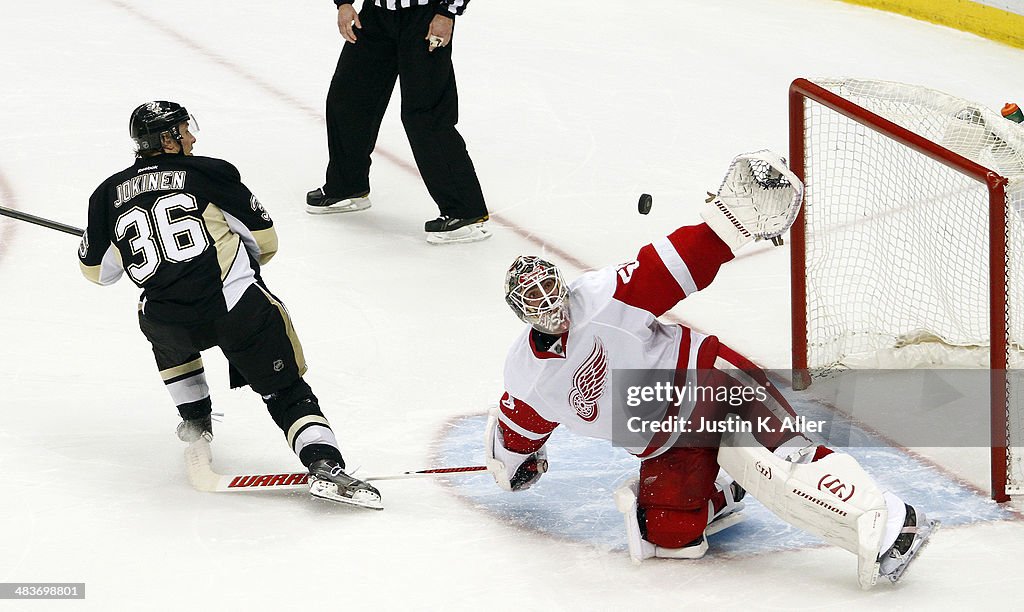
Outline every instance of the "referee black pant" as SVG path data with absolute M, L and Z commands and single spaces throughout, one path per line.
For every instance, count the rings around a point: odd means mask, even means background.
M 442 214 L 457 218 L 479 217 L 488 214 L 481 188 L 464 140 L 455 127 L 458 120 L 458 101 L 451 44 L 428 53 L 427 32 L 435 13 L 432 5 L 394 10 L 384 9 L 367 0 L 360 11 L 361 29 L 356 29 L 357 42 L 344 44 L 329 90 L 326 105 L 329 162 L 326 174 L 325 193 L 331 197 L 348 197 L 369 191 L 370 155 L 375 146 L 381 123 L 397 79 L 401 84 L 401 117 L 416 163 L 427 189 Z

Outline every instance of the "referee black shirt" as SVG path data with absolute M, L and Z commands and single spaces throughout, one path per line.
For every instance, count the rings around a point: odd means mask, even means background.
M 470 0 L 372 0 L 375 5 L 379 7 L 391 10 L 397 10 L 403 8 L 410 8 L 416 6 L 426 6 L 432 4 L 436 4 L 436 13 L 452 18 L 463 13 Z M 343 4 L 353 4 L 353 0 L 334 0 L 335 4 L 339 6 Z

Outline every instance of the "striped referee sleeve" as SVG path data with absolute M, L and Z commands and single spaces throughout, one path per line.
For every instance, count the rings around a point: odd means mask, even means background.
M 462 15 L 470 0 L 441 0 L 437 4 L 436 9 L 436 13 L 453 18 L 459 15 Z M 410 8 L 418 6 L 427 6 L 431 4 L 431 0 L 372 0 L 376 6 L 390 10 L 396 10 L 404 8 Z M 353 4 L 353 0 L 333 0 L 338 7 L 344 4 Z

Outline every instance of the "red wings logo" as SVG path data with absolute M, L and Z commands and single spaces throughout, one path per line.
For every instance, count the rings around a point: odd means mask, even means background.
M 522 285 L 531 284 L 540 280 L 548 273 L 548 270 L 541 268 L 537 268 L 530 271 L 520 274 L 518 278 L 518 283 Z
M 580 418 L 588 422 L 594 421 L 598 415 L 598 402 L 605 390 L 608 368 L 606 351 L 599 339 L 595 338 L 595 344 L 591 354 L 576 371 L 573 376 L 573 385 L 568 397 L 569 404 L 574 408 Z

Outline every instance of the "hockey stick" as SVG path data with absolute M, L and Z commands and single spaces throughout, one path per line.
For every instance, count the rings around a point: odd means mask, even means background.
M 268 490 L 308 490 L 309 473 L 303 472 L 256 474 L 219 474 L 212 469 L 212 455 L 208 441 L 202 439 L 190 444 L 184 452 L 188 481 L 199 491 L 212 492 L 265 491 Z M 390 475 L 369 476 L 360 478 L 365 481 L 390 480 L 452 474 L 462 474 L 485 471 L 486 466 L 467 466 L 465 467 L 433 468 Z
M 433 476 L 441 476 L 455 474 L 465 474 L 484 471 L 488 469 L 486 466 L 465 466 L 463 467 L 433 468 L 423 470 L 402 472 L 397 474 L 387 475 L 368 476 L 362 479 L 368 481 L 391 480 Z
M 8 216 L 15 219 L 20 220 L 81 237 L 85 231 L 76 227 L 65 224 L 40 217 L 12 209 L 0 206 L 0 215 Z
M 187 478 L 195 489 L 206 492 L 229 492 L 263 490 L 285 490 L 308 489 L 308 473 L 303 472 L 295 473 L 223 475 L 212 471 L 212 454 L 209 442 L 203 438 L 188 445 L 184 453 Z

